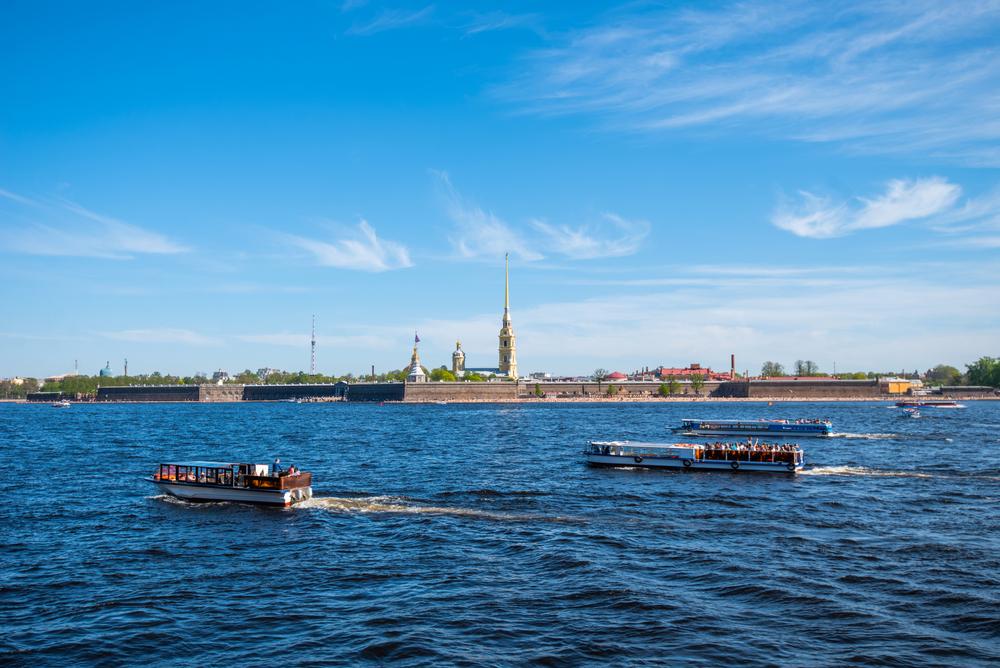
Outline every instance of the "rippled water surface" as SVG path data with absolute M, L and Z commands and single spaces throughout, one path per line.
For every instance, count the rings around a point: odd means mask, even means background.
M 397 661 L 407 664 L 780 664 L 997 665 L 1000 647 L 1000 403 L 972 401 L 965 410 L 925 410 L 923 419 L 904 419 L 886 404 L 625 404 L 436 406 L 303 404 L 45 406 L 0 405 L 0 439 L 5 456 L 0 513 L 0 664 L 300 665 Z M 588 439 L 670 439 L 665 429 L 683 417 L 758 417 L 832 417 L 839 438 L 803 440 L 808 470 L 796 476 L 741 473 L 696 473 L 588 468 L 578 454 Z M 141 479 L 161 459 L 271 460 L 276 456 L 314 472 L 314 500 L 290 510 L 170 501 Z

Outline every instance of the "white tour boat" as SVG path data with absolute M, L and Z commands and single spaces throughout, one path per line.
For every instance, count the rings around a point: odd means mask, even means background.
M 674 431 L 689 435 L 706 435 L 711 436 L 728 435 L 758 436 L 765 438 L 819 437 L 828 437 L 832 435 L 832 424 L 830 420 L 816 419 L 720 419 L 716 420 L 702 419 L 683 419 L 680 426 L 674 428 Z
M 59 401 L 51 403 L 52 408 L 68 408 L 73 405 L 67 400 L 64 399 Z
M 200 461 L 161 463 L 154 474 L 146 479 L 171 496 L 189 501 L 226 501 L 286 507 L 312 497 L 311 473 L 292 469 L 275 474 L 270 472 L 267 464 L 258 464 Z
M 803 467 L 803 451 L 798 445 L 784 444 L 742 443 L 672 444 L 620 441 L 590 442 L 584 453 L 588 464 L 603 466 L 618 466 L 696 470 L 749 471 L 782 473 L 795 472 Z

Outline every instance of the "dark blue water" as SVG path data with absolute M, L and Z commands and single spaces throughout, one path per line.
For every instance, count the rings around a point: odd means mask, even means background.
M 0 663 L 11 665 L 308 665 L 397 661 L 406 665 L 748 664 L 753 665 L 996 665 L 1000 651 L 1000 403 L 971 403 L 966 410 L 926 410 L 921 420 L 902 419 L 884 404 L 648 404 L 416 406 L 289 404 L 82 406 L 60 411 L 46 406 L 0 405 L 0 439 L 5 457 L 0 513 Z M 684 417 L 759 417 L 831 417 L 844 438 L 804 441 L 808 470 L 796 476 L 740 473 L 694 473 L 587 468 L 578 453 L 587 439 L 665 439 L 664 428 Z M 281 511 L 228 504 L 193 505 L 161 498 L 141 478 L 161 459 L 271 460 L 276 456 L 314 472 L 314 501 Z

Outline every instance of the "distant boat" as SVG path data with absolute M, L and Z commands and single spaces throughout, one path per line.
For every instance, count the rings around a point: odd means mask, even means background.
M 259 464 L 201 461 L 183 461 L 175 463 L 160 463 L 153 475 L 145 479 L 173 497 L 196 502 L 226 501 L 285 507 L 312 498 L 311 473 L 305 472 L 270 474 L 268 464 Z
M 896 407 L 907 408 L 965 408 L 965 406 L 952 400 L 943 400 L 921 399 L 919 400 L 905 400 L 896 402 Z
M 684 419 L 679 427 L 674 428 L 675 431 L 690 435 L 740 435 L 770 437 L 795 436 L 801 437 L 810 436 L 823 437 L 830 436 L 832 432 L 832 424 L 829 420 L 807 419 L 788 420 L 780 419 L 737 420 L 728 419 L 721 420 Z
M 920 418 L 921 415 L 918 409 L 913 407 L 908 407 L 903 409 L 901 417 L 908 418 Z
M 56 408 L 68 408 L 73 405 L 67 400 L 60 400 L 51 404 L 51 407 Z
M 684 443 L 676 444 L 664 444 L 622 441 L 590 442 L 584 453 L 588 465 L 683 469 L 688 470 L 745 471 L 781 473 L 793 473 L 803 467 L 803 450 L 796 445 L 780 444 L 708 444 L 704 445 Z

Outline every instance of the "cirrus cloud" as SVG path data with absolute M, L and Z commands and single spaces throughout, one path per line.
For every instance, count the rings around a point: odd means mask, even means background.
M 374 228 L 365 220 L 361 218 L 356 234 L 331 242 L 308 238 L 296 235 L 284 235 L 288 242 L 310 253 L 319 265 L 369 272 L 380 272 L 413 266 L 408 249 L 400 243 L 379 239 Z
M 887 227 L 914 220 L 927 218 L 950 210 L 961 196 L 961 188 L 940 177 L 910 180 L 896 179 L 889 181 L 883 194 L 872 198 L 857 197 L 855 201 L 837 201 L 805 191 L 800 191 L 798 202 L 781 204 L 772 217 L 772 223 L 779 228 L 801 237 L 821 239 L 843 236 L 861 230 Z

